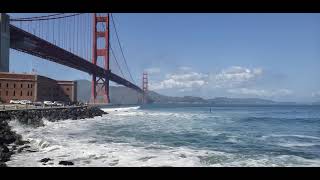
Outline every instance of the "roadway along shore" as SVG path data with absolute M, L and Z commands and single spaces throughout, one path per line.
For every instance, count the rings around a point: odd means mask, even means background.
M 44 118 L 52 122 L 69 119 L 75 120 L 79 119 L 92 118 L 97 116 L 101 116 L 108 113 L 103 111 L 97 107 L 79 106 L 75 106 L 73 107 L 66 107 L 44 108 L 16 109 L 8 110 L 0 110 L 0 167 L 4 167 L 6 166 L 5 162 L 10 160 L 10 157 L 12 154 L 22 152 L 23 150 L 27 151 L 30 146 L 28 141 L 23 141 L 21 135 L 15 133 L 11 128 L 8 123 L 9 121 L 14 120 L 18 120 L 20 123 L 37 128 L 37 127 L 44 126 L 43 119 Z

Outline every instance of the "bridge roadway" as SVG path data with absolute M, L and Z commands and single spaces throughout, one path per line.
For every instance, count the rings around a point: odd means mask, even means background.
M 10 48 L 33 55 L 41 58 L 79 70 L 90 74 L 90 75 L 94 74 L 98 77 L 102 78 L 109 77 L 109 80 L 135 90 L 141 93 L 144 91 L 141 88 L 127 80 L 111 72 L 106 70 L 101 67 L 97 66 L 90 62 L 78 56 L 47 41 L 36 36 L 17 27 L 10 24 Z

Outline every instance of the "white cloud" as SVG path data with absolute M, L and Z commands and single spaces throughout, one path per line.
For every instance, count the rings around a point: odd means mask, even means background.
M 155 74 L 160 73 L 160 68 L 148 68 L 144 70 L 149 74 Z
M 201 87 L 207 83 L 206 79 L 207 75 L 205 74 L 193 72 L 189 72 L 187 73 L 182 73 L 168 74 L 166 75 L 166 79 L 158 83 L 150 84 L 150 89 L 156 90 L 165 89 L 172 89 L 174 88 L 179 90 L 180 91 L 186 91 L 188 87 L 190 89 L 197 88 Z
M 233 66 L 226 69 L 224 69 L 219 73 L 210 75 L 210 81 L 212 86 L 217 88 L 232 87 L 243 85 L 243 84 L 256 79 L 258 77 L 264 72 L 261 68 L 250 69 L 238 66 Z
M 170 74 L 166 74 L 164 80 L 157 83 L 150 84 L 150 89 L 156 90 L 167 89 L 176 89 L 180 91 L 189 91 L 193 89 L 202 87 L 206 86 L 208 88 L 212 87 L 213 88 L 224 88 L 229 87 L 227 88 L 243 85 L 243 84 L 253 80 L 262 74 L 262 68 L 250 69 L 238 66 L 233 66 L 228 68 L 227 68 L 216 74 L 207 74 L 189 71 L 192 69 L 188 67 L 180 67 L 178 70 L 178 72 Z M 179 71 L 183 69 L 183 72 Z
M 291 90 L 285 89 L 272 90 L 256 89 L 240 88 L 236 88 L 238 89 L 229 89 L 226 91 L 233 94 L 244 95 L 254 96 L 267 97 L 283 96 L 287 96 L 292 94 L 293 92 Z
M 203 93 L 207 95 L 204 95 L 210 97 L 213 95 L 220 92 L 233 94 L 241 96 L 265 97 L 269 98 L 280 97 L 285 97 L 293 94 L 293 91 L 286 89 L 270 89 L 248 88 L 249 86 L 252 87 L 253 83 L 261 76 L 262 76 L 264 72 L 262 68 L 249 68 L 238 66 L 231 66 L 220 71 L 216 73 L 204 73 L 194 72 L 191 68 L 187 67 L 179 67 L 176 72 L 167 74 L 163 77 L 165 78 L 161 81 L 155 82 L 150 82 L 150 86 L 149 86 L 151 90 L 172 90 L 175 92 L 190 92 Z M 318 95 L 320 98 L 320 91 L 312 94 L 313 96 Z

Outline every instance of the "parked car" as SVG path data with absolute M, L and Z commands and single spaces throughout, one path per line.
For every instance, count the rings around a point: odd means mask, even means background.
M 60 101 L 54 101 L 54 104 L 57 106 L 64 106 L 64 102 Z
M 44 104 L 41 102 L 34 102 L 33 105 L 36 106 L 42 106 Z
M 24 105 L 31 104 L 33 103 L 29 100 L 22 100 L 21 99 L 20 104 Z
M 46 106 L 54 106 L 55 104 L 51 101 L 45 101 L 42 103 Z
M 20 100 L 14 99 L 12 100 L 10 100 L 10 104 L 20 104 Z

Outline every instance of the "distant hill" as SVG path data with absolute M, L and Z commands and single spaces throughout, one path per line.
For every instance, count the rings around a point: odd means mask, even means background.
M 174 97 L 162 95 L 157 93 L 153 91 L 151 91 L 148 93 L 148 97 L 153 101 L 151 102 L 158 103 L 203 103 L 207 103 L 207 100 L 203 99 L 204 98 L 190 96 L 178 97 Z
M 110 90 L 110 101 L 114 104 L 135 104 L 139 103 L 139 93 L 131 89 L 125 87 L 119 86 L 111 86 L 109 90 Z M 91 93 L 91 82 L 87 80 L 77 80 L 77 95 L 78 101 L 86 102 L 90 101 Z
M 232 98 L 222 97 L 218 97 L 213 99 L 208 99 L 208 102 L 210 102 L 210 104 L 276 104 L 277 102 L 269 100 L 262 99 L 256 98 Z
M 256 98 L 235 98 L 219 97 L 211 99 L 205 99 L 198 97 L 190 96 L 178 97 L 174 97 L 162 95 L 153 91 L 149 91 L 148 95 L 149 99 L 149 102 L 153 103 L 164 104 L 199 104 L 222 105 L 250 105 L 248 104 L 255 105 L 261 105 L 284 104 L 296 104 L 293 102 L 277 102 L 269 100 L 262 99 Z M 110 99 L 113 104 L 136 104 L 140 103 L 141 95 L 135 91 L 131 89 L 121 86 L 110 86 Z M 91 91 L 91 82 L 87 80 L 78 80 L 77 83 L 78 95 L 77 97 L 79 101 L 86 102 L 90 101 Z

